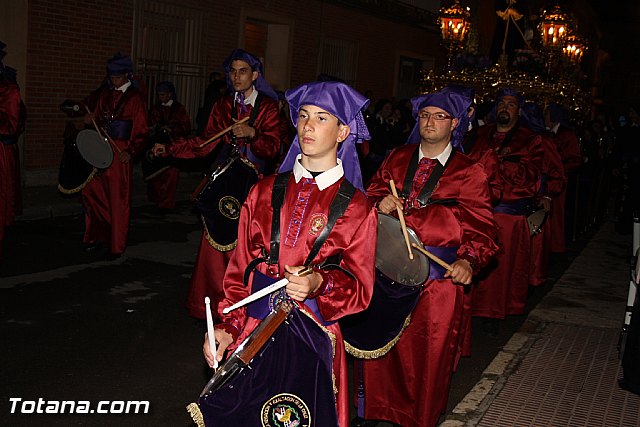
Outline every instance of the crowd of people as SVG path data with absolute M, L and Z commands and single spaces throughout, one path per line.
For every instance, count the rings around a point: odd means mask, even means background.
M 638 213 L 640 105 L 614 123 L 599 117 L 585 124 L 569 123 L 567 110 L 557 104 L 537 105 L 512 88 L 499 88 L 494 101 L 479 108 L 472 88 L 452 86 L 405 101 L 379 100 L 374 103 L 343 82 L 323 79 L 278 94 L 264 79 L 261 61 L 249 52 L 236 48 L 223 63 L 224 74 L 213 74 L 195 131 L 171 81 L 156 84 L 157 102 L 148 110 L 144 90 L 134 77 L 132 59 L 120 53 L 107 61 L 107 76 L 98 89 L 68 110 L 79 116 L 114 152 L 110 165 L 92 173 L 79 190 L 84 211 L 84 247 L 87 252 L 104 251 L 109 259 L 125 253 L 129 228 L 134 158 L 153 169 L 146 176 L 149 199 L 163 210 L 173 209 L 179 172 L 173 161 L 215 157 L 212 169 L 196 192 L 204 226 L 186 305 L 191 317 L 206 319 L 205 296 L 212 300 L 216 350 L 212 350 L 213 338 L 206 334 L 202 352 L 211 367 L 245 350 L 245 341 L 264 331 L 263 323 L 274 321 L 270 314 L 286 308 L 287 329 L 275 342 L 306 343 L 305 349 L 278 350 L 278 344 L 268 344 L 256 364 L 278 361 L 278 368 L 256 369 L 236 380 L 236 387 L 222 387 L 202 396 L 192 414 L 203 425 L 232 423 L 253 426 L 263 417 L 285 416 L 282 401 L 300 421 L 311 413 L 316 425 L 373 426 L 380 420 L 403 426 L 434 426 L 446 407 L 450 380 L 461 356 L 471 356 L 471 317 L 481 317 L 487 334 L 496 334 L 505 316 L 523 314 L 530 287 L 544 286 L 550 257 L 566 252 L 566 242 L 611 214 L 621 232 L 629 232 L 632 216 Z M 442 262 L 429 261 L 429 275 L 410 291 L 410 315 L 381 349 L 362 355 L 342 336 L 341 321 L 371 309 L 372 300 L 402 287 L 377 270 L 375 240 L 382 216 L 398 222 L 399 230 L 408 227 L 424 249 Z M 17 139 L 23 129 L 25 112 L 12 70 L 0 64 L 0 248 L 4 230 L 17 211 L 18 166 Z M 354 356 L 357 418 L 349 420 L 347 351 Z M 265 298 L 249 302 L 253 295 L 284 277 L 284 287 Z M 294 370 L 317 387 L 292 384 L 285 368 Z M 291 399 L 275 401 L 269 407 L 270 398 L 287 394 Z

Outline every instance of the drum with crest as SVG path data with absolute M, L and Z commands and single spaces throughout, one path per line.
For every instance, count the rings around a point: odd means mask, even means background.
M 343 318 L 339 322 L 344 337 L 346 350 L 356 357 L 369 359 L 383 356 L 393 347 L 410 321 L 411 312 L 416 306 L 423 285 L 429 277 L 430 268 L 428 259 L 421 253 L 413 251 L 414 258 L 410 260 L 399 220 L 389 215 L 378 214 L 378 232 L 376 248 L 376 275 L 373 295 L 369 307 L 363 312 Z M 422 244 L 413 230 L 407 228 L 410 241 L 422 247 Z
M 83 158 L 78 149 L 76 142 L 76 138 L 78 131 L 72 122 L 67 122 L 64 134 L 64 148 L 58 176 L 58 189 L 61 193 L 68 194 L 73 194 L 81 191 L 94 176 L 97 173 L 98 169 L 91 165 Z
M 76 143 L 78 150 L 83 158 L 90 164 L 99 169 L 107 169 L 111 164 L 114 157 L 113 151 L 109 142 L 95 130 L 89 129 L 86 129 L 79 131 L 76 137 Z
M 237 243 L 237 231 L 241 208 L 251 188 L 259 179 L 258 170 L 254 165 L 235 149 L 231 149 L 231 153 L 216 168 L 210 175 L 206 176 L 194 193 L 193 199 L 200 211 L 205 230 L 205 236 L 208 242 L 216 249 L 222 251 L 228 251 L 234 249 Z
M 248 336 L 216 371 L 201 393 L 197 403 L 190 404 L 187 409 L 198 426 L 227 426 L 252 427 L 262 425 L 308 425 L 338 427 L 332 376 L 333 337 L 319 326 L 314 319 L 297 309 L 292 301 L 284 300 L 264 318 L 254 331 Z

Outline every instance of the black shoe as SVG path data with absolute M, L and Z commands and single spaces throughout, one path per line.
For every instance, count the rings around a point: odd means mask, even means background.
M 378 421 L 372 420 L 366 420 L 360 417 L 356 417 L 351 420 L 350 427 L 374 427 L 378 425 Z

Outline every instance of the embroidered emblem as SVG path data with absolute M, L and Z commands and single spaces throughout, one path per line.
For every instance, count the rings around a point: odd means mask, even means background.
M 506 147 L 500 151 L 499 152 L 500 155 L 504 156 L 508 156 L 511 152 L 511 148 L 510 147 Z M 499 148 L 498 149 L 499 151 Z
M 309 234 L 316 236 L 323 230 L 327 223 L 328 219 L 326 215 L 322 213 L 317 213 L 312 215 L 310 219 L 309 228 Z
M 268 306 L 270 310 L 270 311 L 274 311 L 279 304 L 283 301 L 287 299 L 288 299 L 288 297 L 286 293 L 286 288 L 281 288 L 281 289 L 269 295 L 269 299 Z
M 263 405 L 261 413 L 261 421 L 263 427 L 307 427 L 311 425 L 311 416 L 308 407 L 304 401 L 295 395 L 286 393 L 282 393 L 275 396 L 270 399 Z
M 240 210 L 241 206 L 239 201 L 235 198 L 231 196 L 225 196 L 220 199 L 218 207 L 221 214 L 230 219 L 235 220 L 239 218 L 240 214 Z

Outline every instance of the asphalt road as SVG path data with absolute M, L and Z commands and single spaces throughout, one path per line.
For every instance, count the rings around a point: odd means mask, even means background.
M 201 357 L 203 325 L 189 317 L 183 306 L 201 234 L 201 225 L 190 204 L 181 203 L 175 213 L 159 214 L 152 206 L 133 209 L 129 246 L 124 256 L 114 261 L 106 261 L 83 252 L 81 242 L 83 227 L 81 216 L 74 216 L 19 222 L 7 230 L 4 261 L 0 266 L 0 400 L 0 426 L 192 426 L 184 406 L 196 400 L 210 374 Z M 471 389 L 485 368 L 504 344 L 525 320 L 526 316 L 514 316 L 504 322 L 497 337 L 483 331 L 479 320 L 474 320 L 473 356 L 462 360 L 452 382 L 449 403 L 449 411 Z M 97 404 L 107 400 L 103 407 L 122 412 L 123 401 L 148 401 L 149 413 L 117 414 L 99 414 Z M 56 400 L 90 402 L 76 404 L 88 414 L 37 414 L 38 410 L 54 410 Z M 554 264 L 551 276 L 557 278 L 569 263 L 565 261 Z M 530 300 L 529 308 L 533 307 L 546 291 L 540 289 Z M 573 254 L 581 245 L 574 245 Z

